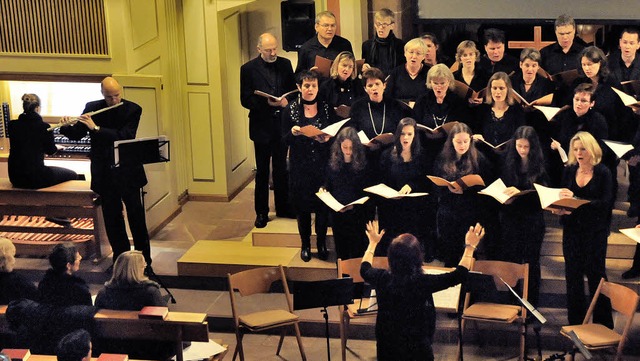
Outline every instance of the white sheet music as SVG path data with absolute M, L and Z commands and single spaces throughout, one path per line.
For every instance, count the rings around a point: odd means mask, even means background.
M 461 284 L 457 285 L 432 294 L 433 295 L 434 305 L 437 311 L 452 312 L 457 312 L 460 297 L 461 289 Z M 429 266 L 422 267 L 425 274 L 436 275 L 447 273 L 452 271 L 454 269 L 448 270 L 430 268 Z

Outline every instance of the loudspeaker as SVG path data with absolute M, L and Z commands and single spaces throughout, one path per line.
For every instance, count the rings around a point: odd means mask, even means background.
M 314 27 L 315 21 L 315 6 L 314 1 L 281 1 L 281 8 L 282 47 L 286 51 L 297 51 L 302 45 L 305 42 L 316 35 Z

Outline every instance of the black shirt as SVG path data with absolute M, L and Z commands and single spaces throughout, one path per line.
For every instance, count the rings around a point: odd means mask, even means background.
M 513 72 L 517 72 L 519 69 L 519 61 L 514 57 L 506 53 L 505 53 L 500 61 L 496 62 L 491 61 L 487 55 L 485 54 L 481 57 L 480 62 L 480 66 L 488 73 L 492 75 L 497 72 L 504 72 L 509 75 Z
M 307 70 L 314 66 L 316 55 L 332 60 L 334 60 L 340 52 L 345 51 L 353 52 L 351 44 L 348 40 L 337 35 L 334 36 L 328 47 L 323 46 L 319 41 L 317 35 L 316 35 L 304 43 L 298 51 L 298 63 L 295 72 L 296 74 L 303 70 Z
M 541 66 L 546 72 L 552 75 L 562 72 L 574 69 L 578 69 L 580 65 L 579 53 L 584 49 L 584 45 L 577 44 L 575 38 L 571 47 L 567 53 L 565 53 L 557 42 L 545 47 L 540 51 L 542 59 Z

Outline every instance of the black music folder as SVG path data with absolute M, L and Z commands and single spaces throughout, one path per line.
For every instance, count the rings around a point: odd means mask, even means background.
M 126 140 L 122 140 L 114 142 L 114 167 L 139 165 L 140 164 L 147 164 L 163 162 L 168 162 L 170 158 L 169 140 L 164 136 L 150 137 Z
M 294 289 L 294 309 L 297 310 L 323 307 L 353 304 L 353 296 L 354 286 L 352 278 L 337 278 L 327 280 L 308 282 L 296 282 Z

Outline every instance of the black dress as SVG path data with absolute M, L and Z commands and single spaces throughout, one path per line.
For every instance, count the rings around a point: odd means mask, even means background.
M 456 79 L 467 85 L 476 92 L 481 90 L 487 87 L 488 82 L 490 75 L 483 69 L 477 64 L 476 64 L 474 76 L 470 84 L 465 81 L 462 72 L 462 67 L 453 73 L 455 81 Z
M 533 192 L 515 198 L 512 203 L 501 205 L 499 215 L 501 235 L 500 250 L 501 260 L 522 264 L 529 263 L 529 286 L 528 299 L 534 306 L 538 305 L 539 295 L 539 288 L 541 276 L 540 271 L 540 252 L 545 233 L 545 224 L 544 217 L 537 193 Z M 521 191 L 534 189 L 533 183 L 527 178 L 527 174 L 520 171 L 503 170 L 501 178 L 507 187 L 515 187 Z M 532 182 L 548 186 L 549 182 L 548 175 L 544 173 Z
M 10 181 L 14 187 L 33 189 L 44 188 L 70 180 L 74 180 L 78 178 L 77 174 L 72 170 L 60 167 L 51 167 L 45 166 L 44 161 L 45 154 L 55 154 L 57 150 L 54 140 L 53 132 L 48 131 L 49 126 L 37 112 L 28 112 L 20 115 L 18 119 L 8 123 L 8 132 L 10 136 L 10 152 L 8 162 L 8 170 Z
M 459 266 L 452 272 L 440 275 L 430 275 L 422 274 L 404 278 L 396 278 L 387 270 L 372 268 L 371 263 L 365 262 L 361 265 L 361 276 L 376 289 L 378 308 L 376 323 L 377 361 L 400 361 L 433 360 L 432 339 L 435 328 L 435 311 L 432 294 L 462 282 L 468 273 L 466 268 Z
M 606 166 L 599 164 L 594 167 L 592 179 L 581 188 L 576 181 L 577 165 L 566 167 L 563 176 L 562 185 L 572 191 L 576 197 L 592 201 L 576 209 L 569 215 L 562 216 L 561 221 L 563 225 L 563 249 L 567 290 L 568 320 L 570 325 L 581 324 L 601 278 L 606 278 L 606 272 L 605 263 L 613 200 L 611 173 Z M 605 297 L 601 297 L 596 304 L 593 316 L 593 322 L 602 324 L 613 329 L 613 324 L 610 301 Z M 584 286 L 584 276 L 587 276 L 590 298 L 585 297 Z
M 336 250 L 337 258 L 346 259 L 361 257 L 367 246 L 367 238 L 365 233 L 367 221 L 372 220 L 372 202 L 370 201 L 362 205 L 356 205 L 350 210 L 343 212 L 335 212 L 331 211 L 333 221 L 332 226 L 333 234 Z M 337 170 L 333 170 L 329 165 L 327 168 L 325 189 L 331 193 L 341 204 L 348 204 L 356 200 L 368 195 L 363 189 L 371 185 L 371 177 L 366 167 L 361 170 L 355 170 L 352 163 L 345 163 Z
M 48 304 L 61 307 L 77 305 L 83 305 L 92 306 L 91 296 L 88 285 L 82 278 L 64 273 L 55 272 L 53 269 L 48 269 L 38 286 L 39 298 L 40 303 Z
M 411 78 L 406 68 L 406 65 L 403 64 L 391 70 L 385 92 L 386 94 L 395 99 L 406 101 L 414 101 L 427 92 L 426 81 L 428 71 L 430 67 L 424 63 L 415 78 Z
M 429 203 L 424 200 L 431 196 L 405 197 L 398 199 L 389 199 L 378 197 L 378 216 L 381 229 L 385 229 L 385 235 L 376 250 L 376 255 L 386 256 L 387 249 L 391 241 L 397 236 L 403 233 L 409 233 L 415 236 L 423 246 L 424 251 L 431 250 L 433 241 L 429 238 L 436 222 L 428 220 L 429 210 Z M 405 185 L 410 185 L 412 193 L 421 192 L 427 192 L 430 183 L 426 177 L 430 166 L 423 155 L 414 155 L 410 161 L 406 162 L 392 154 L 393 148 L 386 150 L 382 155 L 380 163 L 381 182 L 396 190 L 400 190 Z
M 510 140 L 517 128 L 525 124 L 525 116 L 523 110 L 518 104 L 510 105 L 501 118 L 498 118 L 492 109 L 492 106 L 488 104 L 481 104 L 475 108 L 475 118 L 473 130 L 475 134 L 481 134 L 486 142 L 496 146 Z M 476 142 L 478 149 L 492 162 L 494 167 L 498 169 L 498 163 L 502 152 L 504 148 L 495 149 L 483 142 Z
M 329 155 L 330 142 L 322 143 L 302 135 L 294 136 L 291 132 L 291 128 L 296 125 L 302 127 L 308 125 L 313 125 L 321 129 L 333 123 L 335 118 L 333 111 L 325 101 L 318 100 L 317 104 L 318 112 L 314 118 L 305 118 L 303 106 L 299 100 L 292 101 L 285 109 L 282 118 L 283 139 L 289 145 L 289 166 L 290 172 L 289 181 L 290 201 L 298 216 L 298 225 L 300 236 L 304 242 L 311 237 L 311 224 L 310 213 L 316 213 L 316 232 L 319 238 L 326 236 L 327 218 L 327 208 L 315 194 L 325 183 L 325 172 Z
M 484 187 L 478 186 L 468 188 L 461 194 L 452 193 L 447 187 L 432 187 L 438 196 L 437 224 L 438 238 L 437 252 L 438 256 L 444 263 L 445 267 L 454 267 L 460 259 L 464 251 L 464 237 L 469 228 L 479 222 L 485 227 L 487 236 L 483 243 L 488 243 L 489 237 L 499 237 L 497 231 L 489 226 L 497 224 L 497 214 L 485 211 L 491 204 L 487 197 L 476 193 Z M 479 169 L 468 172 L 459 172 L 450 175 L 445 173 L 442 158 L 438 158 L 434 167 L 434 175 L 453 181 L 467 174 L 479 174 L 488 186 L 494 179 L 490 164 L 483 155 L 478 153 Z
M 353 79 L 349 78 L 343 82 L 339 78 L 330 78 L 324 81 L 320 87 L 319 94 L 322 98 L 326 100 L 331 107 L 335 108 L 341 105 L 345 105 L 351 107 L 356 100 L 366 95 L 363 87 L 359 79 Z

